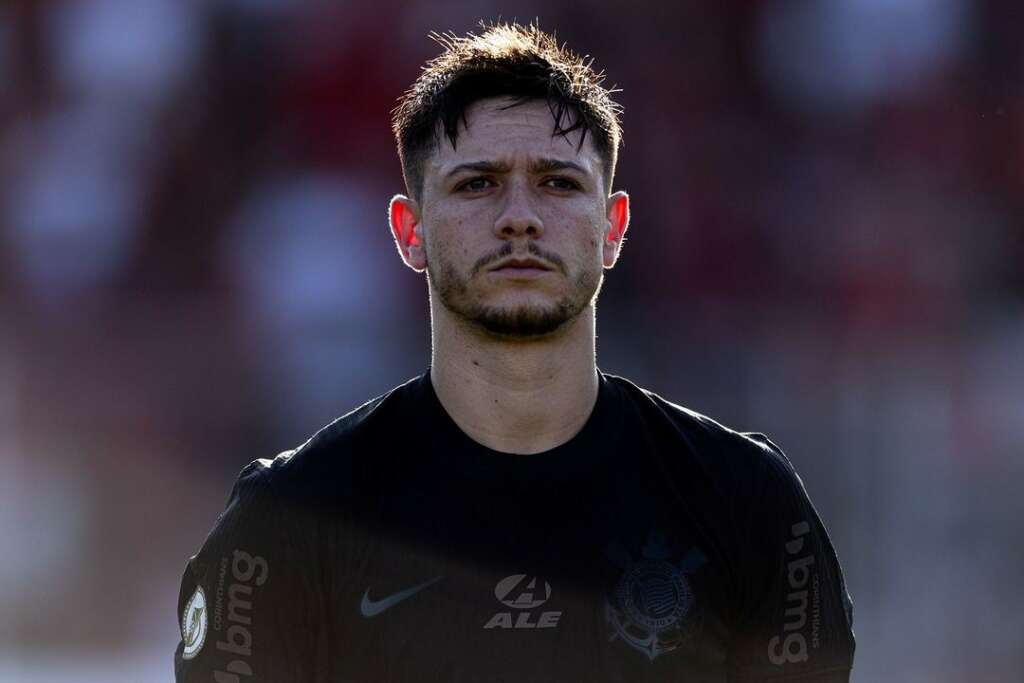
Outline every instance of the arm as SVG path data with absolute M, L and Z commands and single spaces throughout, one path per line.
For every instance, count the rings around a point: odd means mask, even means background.
M 310 594 L 313 588 L 302 544 L 286 507 L 281 504 L 271 485 L 271 462 L 255 461 L 241 471 L 225 509 L 198 553 L 187 562 L 177 603 L 181 638 L 175 653 L 175 680 L 179 683 L 216 681 L 224 683 L 270 681 L 311 681 L 312 643 L 315 631 Z
M 761 435 L 751 435 L 765 449 L 763 485 L 759 499 L 752 501 L 745 537 L 749 543 L 743 564 L 738 571 L 742 584 L 737 613 L 737 625 L 730 657 L 730 681 L 790 681 L 802 683 L 846 683 L 849 679 L 855 647 L 852 625 L 852 604 L 837 556 L 825 528 L 809 498 L 802 482 L 781 450 Z

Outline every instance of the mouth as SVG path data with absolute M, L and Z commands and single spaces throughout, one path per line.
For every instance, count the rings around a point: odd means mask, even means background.
M 513 258 L 501 262 L 489 271 L 495 277 L 506 279 L 524 281 L 542 278 L 554 270 L 551 266 L 539 260 L 532 258 Z
M 539 271 L 544 272 L 552 270 L 550 266 L 536 259 L 530 258 L 513 258 L 501 262 L 490 270 L 493 272 L 502 272 L 502 273 Z

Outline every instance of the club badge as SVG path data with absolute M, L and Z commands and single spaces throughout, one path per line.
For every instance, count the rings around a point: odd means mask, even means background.
M 182 615 L 181 631 L 184 648 L 182 654 L 183 659 L 190 659 L 196 656 L 204 644 L 207 631 L 207 606 L 205 594 L 201 586 L 196 588 L 196 590 L 186 605 Z
M 706 562 L 705 556 L 694 546 L 679 563 L 671 562 L 671 551 L 663 534 L 652 530 L 637 560 L 621 544 L 613 543 L 606 548 L 607 559 L 624 571 L 623 575 L 606 599 L 606 616 L 612 632 L 611 639 L 620 638 L 632 647 L 644 653 L 652 661 L 659 656 L 676 649 L 685 641 L 684 622 L 696 599 L 686 574 L 691 573 Z

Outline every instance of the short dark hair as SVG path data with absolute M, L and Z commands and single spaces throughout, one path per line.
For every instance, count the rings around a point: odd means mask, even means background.
M 580 130 L 580 148 L 589 132 L 602 161 L 606 190 L 610 191 L 621 138 L 619 118 L 621 107 L 610 98 L 616 90 L 603 87 L 604 73 L 592 69 L 593 60 L 581 57 L 558 43 L 554 35 L 543 32 L 537 24 L 501 23 L 483 27 L 481 35 L 430 34 L 445 50 L 427 62 L 421 75 L 402 96 L 393 112 L 393 127 L 408 193 L 418 198 L 423 188 L 425 159 L 438 147 L 441 130 L 455 148 L 460 120 L 466 126 L 466 109 L 475 101 L 495 97 L 512 97 L 512 106 L 537 99 L 547 100 L 554 120 L 553 135 L 565 136 L 574 131 Z

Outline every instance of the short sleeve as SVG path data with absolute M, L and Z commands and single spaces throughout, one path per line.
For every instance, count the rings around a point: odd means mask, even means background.
M 815 509 L 799 476 L 781 450 L 762 435 L 747 435 L 763 446 L 761 494 L 750 502 L 744 533 L 745 552 L 738 573 L 740 585 L 736 627 L 730 654 L 730 682 L 798 681 L 802 683 L 846 683 L 849 679 L 856 644 L 852 627 L 852 600 L 848 594 L 839 561 L 825 527 Z
M 174 655 L 176 683 L 239 680 L 252 682 L 313 681 L 310 657 L 316 626 L 311 608 L 312 580 L 301 542 L 292 526 L 287 509 L 280 503 L 271 484 L 271 460 L 258 460 L 243 469 L 233 488 L 226 507 L 198 553 L 186 563 L 178 601 L 178 621 L 182 636 Z

